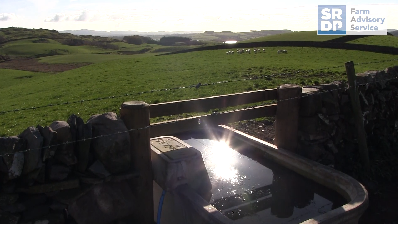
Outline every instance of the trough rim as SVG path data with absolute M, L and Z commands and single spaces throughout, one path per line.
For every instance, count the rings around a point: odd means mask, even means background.
M 304 221 L 300 224 L 334 223 L 358 223 L 358 220 L 367 208 L 369 203 L 368 194 L 367 190 L 361 183 L 350 176 L 344 173 L 306 158 L 282 148 L 278 148 L 277 146 L 225 125 L 217 125 L 219 126 L 212 129 L 220 130 L 222 128 L 234 134 L 234 136 L 251 145 L 255 146 L 264 152 L 267 156 L 281 165 L 296 172 L 301 175 L 337 192 L 347 199 L 349 202 L 337 208 L 326 213 Z

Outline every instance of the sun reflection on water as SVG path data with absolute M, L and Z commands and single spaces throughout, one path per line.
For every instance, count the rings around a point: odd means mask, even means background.
M 239 175 L 237 170 L 234 165 L 237 163 L 237 159 L 236 154 L 231 154 L 234 150 L 230 148 L 227 142 L 223 141 L 214 141 L 210 147 L 206 150 L 208 154 L 207 155 L 207 160 L 212 173 L 214 174 L 215 178 L 221 179 L 227 181 L 231 183 L 239 183 Z

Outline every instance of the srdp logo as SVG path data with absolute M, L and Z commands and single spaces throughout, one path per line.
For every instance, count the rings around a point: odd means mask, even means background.
M 320 35 L 345 35 L 346 33 L 346 6 L 344 5 L 318 5 L 318 29 L 317 34 Z

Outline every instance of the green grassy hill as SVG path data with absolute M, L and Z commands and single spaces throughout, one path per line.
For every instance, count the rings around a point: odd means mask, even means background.
M 305 48 L 292 47 L 287 49 L 289 54 L 276 54 L 277 48 L 268 48 L 266 53 L 246 55 L 226 55 L 225 50 L 204 51 L 164 56 L 134 57 L 103 62 L 56 74 L 48 74 L 0 69 L 0 76 L 5 84 L 0 87 L 0 111 L 2 111 L 91 99 L 110 96 L 117 96 L 103 100 L 61 105 L 45 108 L 1 114 L 0 129 L 0 135 L 16 135 L 29 126 L 47 125 L 56 120 L 66 120 L 68 116 L 74 113 L 86 120 L 92 115 L 109 111 L 118 112 L 121 103 L 130 100 L 140 100 L 149 103 L 162 102 L 202 97 L 260 89 L 273 88 L 285 83 L 308 85 L 346 79 L 344 63 L 351 60 L 357 63 L 374 61 L 391 60 L 395 61 L 360 65 L 356 65 L 356 73 L 368 70 L 379 70 L 397 64 L 397 56 L 356 51 L 331 49 Z M 208 83 L 238 79 L 239 81 L 200 87 L 199 89 L 189 88 L 141 94 L 136 93 L 155 89 L 169 89 L 174 87 L 187 86 L 199 83 Z M 268 76 L 268 79 L 248 80 L 242 80 L 250 77 L 254 78 L 260 76 Z
M 302 31 L 300 32 L 296 32 L 280 34 L 267 36 L 248 40 L 240 42 L 241 43 L 261 42 L 266 41 L 323 41 L 327 41 L 341 37 L 344 35 L 317 35 L 317 31 Z M 398 47 L 398 37 L 388 35 L 384 36 L 380 35 L 376 35 L 374 36 L 370 36 L 346 42 L 346 43 L 361 44 L 372 45 L 383 46 Z
M 398 47 L 398 37 L 394 36 L 386 35 L 387 36 L 376 35 L 374 36 L 370 36 L 362 38 L 357 39 L 352 41 L 347 42 L 347 43 L 360 44 L 372 45 L 383 46 Z
M 82 54 L 111 52 L 112 51 L 92 46 L 72 46 L 64 45 L 56 41 L 50 39 L 46 39 L 49 43 L 34 43 L 39 39 L 35 38 L 27 39 L 8 42 L 4 44 L 0 49 L 0 55 L 22 56 L 33 57 L 31 56 L 49 55 L 54 54 L 52 55 L 75 54 Z
M 300 32 L 294 32 L 281 34 L 265 36 L 265 37 L 256 38 L 240 42 L 241 43 L 259 42 L 268 41 L 325 41 L 333 39 L 343 36 L 339 35 L 317 35 L 317 31 L 302 31 Z
M 18 109 L 56 104 L 60 105 L 10 113 L 1 113 L 0 128 L 0 136 L 17 135 L 28 126 L 47 125 L 56 120 L 66 120 L 68 116 L 74 113 L 86 120 L 92 115 L 109 111 L 118 112 L 121 103 L 130 100 L 138 100 L 154 103 L 202 97 L 276 87 L 285 83 L 307 85 L 330 82 L 336 80 L 346 80 L 344 63 L 351 60 L 356 63 L 373 62 L 375 63 L 355 65 L 356 72 L 371 70 L 381 70 L 387 67 L 397 65 L 398 56 L 360 51 L 298 47 L 285 47 L 289 54 L 275 54 L 279 47 L 265 47 L 266 52 L 259 54 L 226 55 L 226 50 L 199 51 L 172 55 L 154 56 L 157 52 L 174 51 L 178 49 L 195 47 L 187 46 L 133 45 L 121 42 L 109 42 L 118 46 L 119 50 L 109 50 L 91 46 L 71 46 L 61 44 L 58 39 L 42 38 L 37 44 L 39 37 L 8 41 L 0 46 L 0 55 L 5 54 L 16 56 L 32 56 L 45 55 L 55 51 L 59 55 L 39 57 L 40 62 L 59 63 L 92 62 L 94 64 L 55 74 L 40 73 L 6 69 L 0 69 L 0 112 Z M 295 32 L 264 37 L 268 40 L 307 40 L 323 41 L 340 36 L 317 36 L 315 32 Z M 389 36 L 375 36 L 359 39 L 353 42 L 376 45 L 397 46 L 397 38 Z M 233 82 L 223 83 L 196 88 L 188 88 L 140 94 L 137 93 L 156 89 L 170 89 L 175 87 L 188 86 L 199 83 L 212 83 L 224 80 L 240 80 Z M 145 54 L 121 55 L 122 51 L 140 51 L 146 48 L 149 50 Z M 80 100 L 94 99 L 109 96 L 106 100 L 80 102 Z M 78 104 L 62 104 L 60 103 L 78 101 Z M 243 79 L 262 77 L 264 79 L 248 80 Z M 15 33 L 7 33 L 8 37 L 15 37 Z M 379 62 L 384 60 L 392 60 L 388 62 Z
M 87 40 L 106 41 L 110 41 L 115 40 L 107 37 L 91 36 L 79 36 L 68 33 L 60 33 L 55 30 L 41 29 L 30 29 L 18 27 L 10 27 L 8 28 L 0 28 L 0 44 L 6 42 L 24 39 L 37 38 L 44 38 L 56 40 L 69 39 L 83 39 Z
M 76 54 L 62 55 L 58 55 L 42 57 L 39 60 L 39 62 L 44 63 L 54 64 L 59 63 L 78 63 L 82 62 L 91 63 L 100 63 L 108 61 L 125 59 L 138 58 L 147 57 L 155 55 L 155 54 L 146 53 L 146 54 L 125 55 L 115 54 Z
M 4 28 L 0 29 L 0 55 L 6 55 L 12 58 L 19 57 L 31 57 L 38 58 L 41 63 L 76 63 L 80 62 L 97 63 L 113 60 L 117 60 L 121 59 L 152 56 L 156 54 L 175 51 L 195 47 L 197 46 L 164 46 L 156 44 L 142 44 L 140 45 L 130 44 L 111 38 L 86 35 L 78 36 L 66 33 L 59 33 L 53 30 L 39 29 L 12 28 Z M 85 43 L 79 43 L 76 47 L 65 43 L 72 40 L 80 40 Z M 110 45 L 114 48 L 108 48 L 104 45 Z

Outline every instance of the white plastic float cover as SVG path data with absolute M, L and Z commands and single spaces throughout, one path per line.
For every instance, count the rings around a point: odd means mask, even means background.
M 176 137 L 170 136 L 163 136 L 159 137 L 153 138 L 150 141 L 152 151 L 151 152 L 152 165 L 154 176 L 154 181 L 165 190 L 171 190 L 182 184 L 188 184 L 199 193 L 203 193 L 209 191 L 212 187 L 202 157 L 201 152 Z

